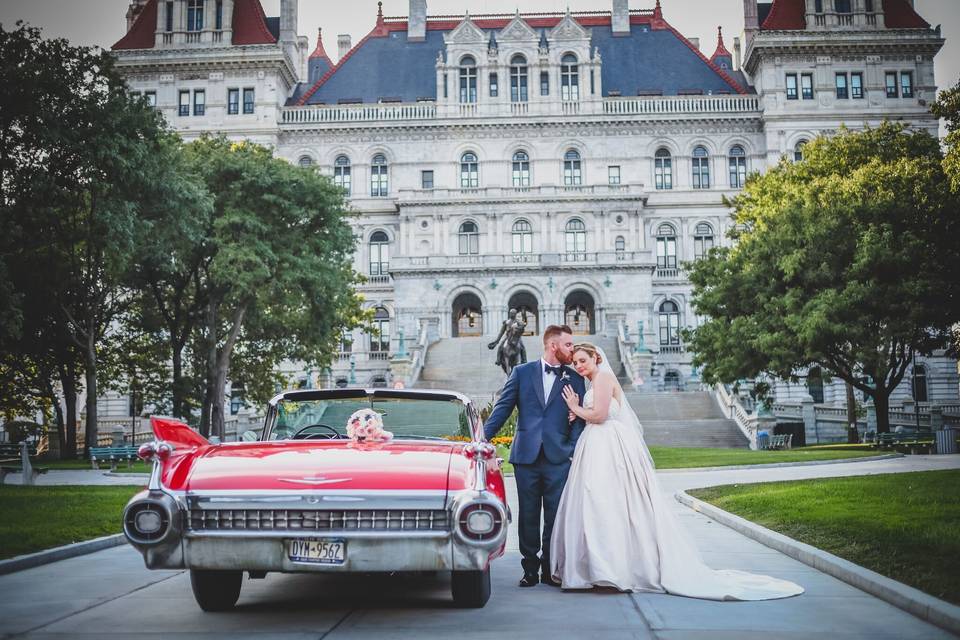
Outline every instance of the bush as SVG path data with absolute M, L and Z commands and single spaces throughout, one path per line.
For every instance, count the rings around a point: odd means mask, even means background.
M 4 429 L 8 435 L 9 443 L 18 444 L 29 438 L 36 440 L 43 432 L 43 426 L 32 421 L 20 420 L 14 420 L 4 424 Z
M 505 422 L 503 426 L 497 434 L 496 438 L 510 438 L 511 442 L 516 433 L 516 428 L 518 417 L 518 413 L 515 408 L 514 410 Z M 485 422 L 492 412 L 494 405 L 492 401 L 480 410 L 481 421 Z

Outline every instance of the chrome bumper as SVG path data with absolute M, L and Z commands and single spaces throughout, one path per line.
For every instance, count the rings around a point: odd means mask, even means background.
M 153 569 L 178 569 L 187 568 L 281 572 L 322 572 L 329 573 L 456 570 L 485 570 L 491 561 L 503 553 L 507 532 L 507 515 L 504 506 L 489 493 L 466 491 L 455 495 L 447 507 L 449 527 L 444 530 L 372 530 L 331 528 L 322 530 L 288 529 L 284 531 L 248 529 L 194 530 L 190 527 L 190 510 L 202 505 L 210 508 L 210 496 L 176 496 L 163 492 L 143 492 L 131 500 L 125 513 L 143 503 L 150 502 L 169 512 L 171 525 L 168 533 L 156 540 L 144 541 L 125 528 L 128 539 L 144 556 L 146 567 Z M 457 518 L 464 507 L 477 502 L 492 504 L 503 514 L 503 525 L 494 537 L 480 541 L 466 539 L 457 528 Z M 345 560 L 341 565 L 294 561 L 289 558 L 287 541 L 295 538 L 346 540 Z M 412 508 L 443 508 L 446 500 L 437 501 L 438 496 L 397 499 L 377 496 L 375 507 Z M 232 496 L 229 504 L 232 509 L 275 506 L 277 496 L 249 497 Z M 317 493 L 303 497 L 305 502 L 317 504 Z M 278 502 L 294 509 L 290 499 Z M 227 504 L 217 505 L 222 510 Z

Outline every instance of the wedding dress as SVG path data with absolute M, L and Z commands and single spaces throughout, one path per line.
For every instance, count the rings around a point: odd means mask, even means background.
M 803 588 L 789 581 L 733 570 L 713 570 L 705 564 L 693 542 L 687 537 L 660 488 L 639 421 L 629 406 L 624 407 L 613 397 L 607 419 L 600 424 L 588 424 L 577 443 L 565 488 L 560 501 L 553 531 L 550 554 L 553 577 L 566 589 L 588 589 L 594 586 L 613 587 L 622 591 L 667 593 L 711 600 L 762 600 L 788 597 L 802 593 Z M 593 389 L 586 391 L 583 407 L 593 407 Z

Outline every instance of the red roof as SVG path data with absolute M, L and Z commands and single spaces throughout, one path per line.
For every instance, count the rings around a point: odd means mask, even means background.
M 113 49 L 149 49 L 155 47 L 155 35 L 157 20 L 158 0 L 149 0 L 137 16 L 130 30 L 118 42 L 113 45 Z
M 270 44 L 277 41 L 267 27 L 266 19 L 260 0 L 235 0 L 233 14 L 232 28 L 233 32 L 232 45 Z M 113 49 L 151 49 L 155 47 L 155 35 L 158 13 L 158 0 L 149 0 L 135 20 L 133 25 L 126 35 L 113 45 Z
M 764 30 L 802 30 L 806 28 L 805 15 L 805 0 L 773 0 L 773 4 L 767 17 L 760 28 Z
M 912 28 L 923 29 L 931 27 L 922 17 L 918 15 L 914 9 L 907 0 L 883 0 L 885 26 L 888 28 Z
M 233 27 L 232 45 L 270 44 L 275 43 L 276 40 L 267 27 L 265 15 L 260 0 L 235 0 L 233 11 Z
M 765 30 L 802 30 L 806 28 L 805 17 L 805 0 L 774 0 L 767 18 L 760 27 Z M 908 0 L 877 0 L 883 2 L 884 20 L 886 28 L 911 29 L 925 29 L 931 27 L 914 9 Z
M 329 62 L 329 58 L 325 51 L 322 41 L 322 27 L 318 31 L 318 37 L 316 47 L 309 57 L 312 59 L 317 58 L 326 58 Z
M 711 60 L 719 56 L 733 57 L 732 55 L 725 47 L 722 34 L 722 27 L 718 27 L 718 40 L 717 47 L 715 51 L 711 57 Z

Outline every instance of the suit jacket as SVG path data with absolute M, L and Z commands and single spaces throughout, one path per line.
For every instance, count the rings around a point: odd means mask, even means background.
M 487 440 L 495 436 L 516 407 L 518 411 L 517 429 L 511 449 L 510 464 L 534 464 L 542 445 L 545 456 L 551 463 L 558 464 L 568 461 L 572 456 L 577 441 L 585 426 L 585 421 L 577 417 L 573 424 L 568 422 L 569 409 L 561 394 L 561 387 L 569 384 L 579 396 L 581 405 L 585 394 L 585 380 L 570 367 L 564 367 L 564 375 L 553 386 L 549 397 L 545 404 L 541 359 L 515 367 L 508 378 L 492 411 L 484 425 L 484 433 Z

